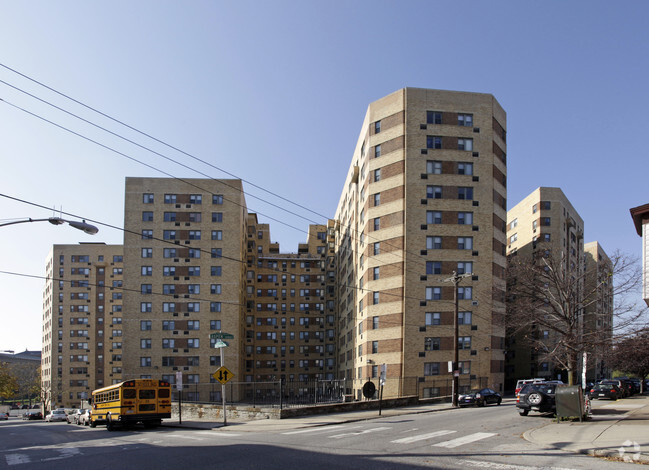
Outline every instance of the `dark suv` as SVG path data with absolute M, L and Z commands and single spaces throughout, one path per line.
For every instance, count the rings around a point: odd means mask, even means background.
M 556 413 L 555 394 L 556 386 L 559 384 L 555 382 L 545 382 L 541 383 L 534 383 L 525 385 L 521 390 L 517 396 L 516 405 L 521 416 L 527 416 L 530 411 L 536 411 L 542 413 Z

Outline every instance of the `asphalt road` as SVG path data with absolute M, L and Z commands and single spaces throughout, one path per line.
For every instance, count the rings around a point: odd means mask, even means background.
M 523 439 L 522 435 L 526 430 L 547 424 L 550 418 L 539 416 L 520 417 L 512 404 L 376 419 L 345 424 L 266 432 L 237 432 L 234 427 L 223 431 L 162 428 L 151 430 L 139 428 L 109 432 L 103 426 L 94 429 L 63 423 L 50 423 L 14 419 L 0 422 L 0 467 L 18 470 L 45 469 L 113 469 L 244 469 L 382 469 L 435 468 L 443 469 L 474 468 L 517 470 L 558 468 L 587 469 L 631 468 L 631 464 L 618 463 L 539 447 Z

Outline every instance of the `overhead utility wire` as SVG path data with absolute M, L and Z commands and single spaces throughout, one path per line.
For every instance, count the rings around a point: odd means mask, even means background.
M 169 144 L 104 113 L 69 96 L 7 66 L 0 63 L 1 66 L 41 86 L 82 106 L 123 126 L 177 151 L 211 167 L 249 184 L 296 206 L 304 209 L 329 221 L 329 217 L 307 208 L 299 204 L 233 174 Z M 102 130 L 162 157 L 175 163 L 209 178 L 214 179 L 209 176 L 150 149 L 134 142 L 131 140 L 117 134 L 48 102 L 29 93 L 4 81 L 0 80 L 0 82 L 61 111 L 77 118 Z M 267 203 L 272 206 L 315 224 L 319 223 L 250 194 L 250 197 L 260 200 Z M 367 238 L 384 242 L 389 246 L 394 246 L 387 241 L 378 239 L 368 233 Z M 358 232 L 356 228 L 342 224 L 353 232 Z M 389 252 L 393 256 L 399 256 L 397 253 Z M 400 257 L 404 262 L 405 260 L 402 254 Z M 355 239 L 359 238 L 358 233 L 356 233 Z M 307 234 L 304 230 L 296 229 Z M 421 256 L 414 254 L 418 259 Z M 407 251 L 406 254 L 413 254 Z

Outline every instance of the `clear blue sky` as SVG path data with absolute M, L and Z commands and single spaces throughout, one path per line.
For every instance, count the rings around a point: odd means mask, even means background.
M 2 1 L 1 63 L 199 158 L 332 218 L 368 103 L 405 86 L 492 93 L 508 113 L 508 196 L 510 208 L 538 186 L 560 186 L 585 221 L 586 241 L 598 240 L 609 253 L 617 249 L 640 256 L 641 240 L 635 233 L 628 209 L 649 202 L 646 180 L 648 120 L 641 112 L 649 108 L 647 81 L 649 74 L 649 2 L 641 1 L 356 1 L 109 1 Z M 0 66 L 0 122 L 0 193 L 122 227 L 125 176 L 165 176 L 18 110 L 15 105 L 178 177 L 203 177 L 76 120 L 10 87 L 20 88 L 178 160 L 210 177 L 221 178 L 227 175 L 125 129 Z M 43 223 L 0 228 L 0 271 L 43 277 L 50 245 L 94 241 L 122 244 L 122 232 L 104 227 L 93 238 L 66 226 L 56 227 Z M 0 273 L 0 350 L 40 349 L 43 280 Z M 321 217 L 290 206 L 306 218 L 297 218 L 252 198 L 269 196 L 247 185 L 249 209 L 271 224 L 271 235 L 284 251 L 294 251 L 305 238 L 309 221 L 322 222 Z M 53 212 L 0 197 L 0 220 L 49 217 Z

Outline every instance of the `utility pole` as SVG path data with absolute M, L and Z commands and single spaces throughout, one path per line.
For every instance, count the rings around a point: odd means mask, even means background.
M 452 402 L 452 407 L 458 407 L 459 385 L 459 324 L 458 320 L 459 312 L 458 286 L 461 280 L 472 275 L 471 273 L 466 273 L 459 276 L 454 270 L 453 276 L 444 280 L 444 282 L 452 282 L 454 286 L 454 348 L 453 371 L 453 379 Z

